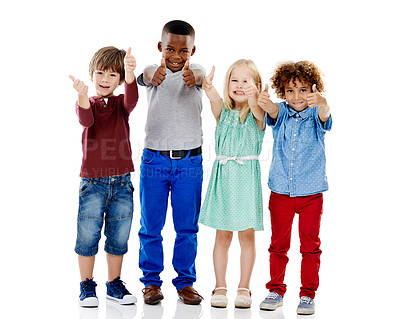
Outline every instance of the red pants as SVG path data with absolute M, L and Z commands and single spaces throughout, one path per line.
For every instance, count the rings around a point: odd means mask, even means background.
M 286 267 L 288 260 L 287 253 L 290 247 L 291 233 L 293 220 L 295 213 L 299 213 L 299 223 L 300 251 L 302 255 L 301 272 L 301 280 L 302 286 L 300 292 L 300 297 L 303 296 L 315 297 L 315 292 L 319 285 L 319 277 L 320 257 L 321 253 L 320 246 L 321 242 L 319 237 L 320 223 L 322 214 L 323 198 L 322 194 L 313 195 L 302 197 L 291 197 L 271 192 L 269 206 L 271 218 L 271 226 L 272 230 L 270 250 L 270 272 L 271 280 L 266 284 L 266 288 L 279 294 L 284 296 L 287 287 L 284 283 L 284 279 Z

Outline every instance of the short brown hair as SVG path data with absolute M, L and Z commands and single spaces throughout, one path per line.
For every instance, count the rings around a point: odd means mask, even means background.
M 287 85 L 293 80 L 294 82 L 297 78 L 301 82 L 307 83 L 311 86 L 315 84 L 319 92 L 325 92 L 325 87 L 324 82 L 322 78 L 323 75 L 319 68 L 313 63 L 309 61 L 302 61 L 296 62 L 290 61 L 279 64 L 277 68 L 275 69 L 273 77 L 270 79 L 272 83 L 272 87 L 275 91 L 278 97 L 278 98 L 285 99 L 285 85 Z
M 109 70 L 116 72 L 120 74 L 120 84 L 125 81 L 124 58 L 126 54 L 126 51 L 122 49 L 120 50 L 112 46 L 107 46 L 109 47 L 104 47 L 97 51 L 92 58 L 89 64 L 89 74 L 92 79 L 93 75 L 95 69 L 104 71 Z

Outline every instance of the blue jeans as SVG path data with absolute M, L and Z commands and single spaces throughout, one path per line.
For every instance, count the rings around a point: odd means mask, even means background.
M 141 216 L 141 228 L 139 232 L 140 245 L 139 256 L 139 266 L 143 272 L 143 276 L 140 280 L 147 286 L 151 284 L 162 285 L 160 274 L 164 268 L 163 261 L 162 230 L 165 224 L 169 193 L 171 193 L 172 216 L 176 235 L 172 264 L 178 275 L 172 282 L 178 291 L 186 286 L 192 286 L 196 278 L 195 260 L 197 252 L 197 241 L 198 223 L 201 201 L 201 193 L 203 177 L 202 155 L 189 157 L 189 154 L 184 158 L 178 160 L 144 149 L 142 158 L 140 184 Z
M 77 237 L 75 249 L 76 253 L 82 256 L 92 256 L 97 254 L 98 250 L 98 245 L 101 235 L 104 220 L 105 218 L 105 226 L 104 233 L 106 237 L 105 246 L 105 251 L 110 254 L 115 255 L 122 255 L 126 253 L 128 248 L 127 244 L 130 234 L 133 212 L 133 191 L 134 189 L 130 180 L 130 173 L 123 175 L 100 178 L 81 178 L 79 194 L 79 207 L 77 227 Z

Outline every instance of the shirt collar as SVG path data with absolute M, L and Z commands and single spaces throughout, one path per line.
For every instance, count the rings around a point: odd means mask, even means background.
M 311 110 L 309 107 L 304 110 L 300 112 L 298 112 L 291 108 L 289 104 L 287 104 L 288 108 L 288 113 L 289 117 L 293 117 L 297 115 L 298 113 L 298 117 L 301 117 L 303 119 L 307 119 L 305 118 L 309 117 Z

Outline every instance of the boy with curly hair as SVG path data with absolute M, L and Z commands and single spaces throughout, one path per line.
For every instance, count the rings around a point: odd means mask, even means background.
M 300 250 L 302 255 L 300 301 L 297 311 L 298 314 L 313 314 L 315 310 L 314 296 L 319 284 L 319 272 L 321 251 L 319 233 L 323 202 L 323 192 L 329 189 L 325 169 L 326 164 L 324 136 L 327 131 L 331 130 L 332 122 L 329 105 L 320 92 L 324 92 L 324 83 L 322 79 L 322 73 L 316 65 L 308 61 L 282 63 L 277 67 L 271 80 L 278 97 L 286 101 L 275 104 L 269 99 L 268 84 L 259 97 L 258 104 L 267 112 L 266 123 L 272 127 L 274 140 L 273 153 L 268 184 L 271 190 L 269 205 L 272 231 L 270 248 L 270 273 L 271 279 L 265 286 L 271 292 L 259 306 L 264 310 L 274 310 L 283 305 L 283 297 L 286 291 L 286 286 L 284 282 L 285 271 L 288 260 L 287 253 L 290 247 L 291 229 L 295 213 L 299 213 L 299 224 Z

